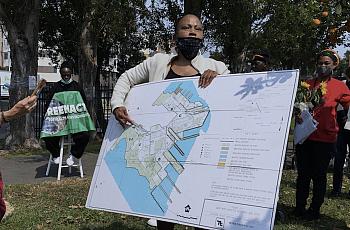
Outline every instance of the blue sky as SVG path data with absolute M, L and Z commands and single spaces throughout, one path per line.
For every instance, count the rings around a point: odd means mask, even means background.
M 338 45 L 335 49 L 341 57 L 342 58 L 344 58 L 344 55 L 347 50 L 350 50 L 350 47 L 339 46 Z
M 350 50 L 350 47 L 341 46 L 337 46 L 335 49 L 339 54 L 342 58 L 343 58 L 346 51 L 349 50 Z M 349 44 L 350 40 L 350 35 L 348 32 L 347 38 L 346 38 Z

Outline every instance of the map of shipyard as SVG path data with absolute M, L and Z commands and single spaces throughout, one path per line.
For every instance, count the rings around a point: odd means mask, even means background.
M 113 115 L 109 119 L 86 203 L 87 208 L 153 219 L 205 229 L 243 230 L 273 230 L 284 160 L 289 140 L 289 133 L 295 98 L 299 81 L 299 70 L 267 71 L 266 72 L 222 75 L 217 77 L 206 89 L 198 87 L 199 77 L 189 77 L 135 85 L 128 93 L 124 103 L 130 117 L 135 121 L 133 125 L 123 128 Z
M 174 190 L 181 195 L 181 190 L 175 185 L 178 177 L 185 169 L 186 160 L 189 155 L 194 144 L 201 131 L 206 132 L 209 126 L 210 120 L 210 110 L 208 105 L 203 99 L 199 97 L 195 86 L 192 81 L 172 82 L 168 86 L 151 105 L 159 108 L 166 113 L 171 114 L 171 120 L 166 124 L 153 123 L 148 130 L 142 125 L 135 124 L 126 129 L 116 141 L 110 150 L 106 153 L 105 158 L 106 163 L 113 177 L 124 197 L 133 211 L 162 216 L 167 212 L 168 204 L 172 203 L 171 194 Z M 140 199 L 135 199 L 135 197 L 140 197 Z

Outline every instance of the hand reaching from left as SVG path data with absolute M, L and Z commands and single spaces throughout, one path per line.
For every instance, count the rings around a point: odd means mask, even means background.
M 30 112 L 34 109 L 37 104 L 37 96 L 28 96 L 15 104 L 10 110 L 4 112 L 3 114 L 5 121 L 9 121 Z

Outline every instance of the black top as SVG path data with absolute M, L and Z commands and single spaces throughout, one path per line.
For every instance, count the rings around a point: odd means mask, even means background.
M 50 93 L 48 99 L 48 103 L 50 103 L 55 93 L 67 91 L 79 91 L 85 104 L 87 104 L 85 94 L 83 90 L 76 81 L 73 80 L 71 83 L 67 84 L 66 84 L 61 81 L 55 82 L 51 89 L 50 88 Z
M 185 76 L 176 74 L 172 69 L 171 67 L 170 70 L 165 79 L 174 79 L 178 78 L 191 77 L 200 76 L 200 73 L 194 74 L 196 75 Z
M 349 89 L 350 89 L 350 81 L 346 80 L 346 84 Z

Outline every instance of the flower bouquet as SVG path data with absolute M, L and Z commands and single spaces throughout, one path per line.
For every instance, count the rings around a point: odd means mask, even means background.
M 320 87 L 312 89 L 310 89 L 310 85 L 306 82 L 305 81 L 301 81 L 300 85 L 299 85 L 297 90 L 295 103 L 294 106 L 296 110 L 297 111 L 302 112 L 300 111 L 307 110 L 312 111 L 313 108 L 323 103 L 324 102 L 323 97 L 326 94 L 327 90 L 327 86 L 326 82 L 322 82 L 320 83 Z
M 294 141 L 296 144 L 300 144 L 304 142 L 317 128 L 318 122 L 313 119 L 312 112 L 313 108 L 320 105 L 320 104 L 324 103 L 323 97 L 327 91 L 327 86 L 326 82 L 321 82 L 319 88 L 310 89 L 310 85 L 306 82 L 302 81 L 298 87 L 294 106 L 295 110 L 294 112 L 297 120 L 294 131 Z

